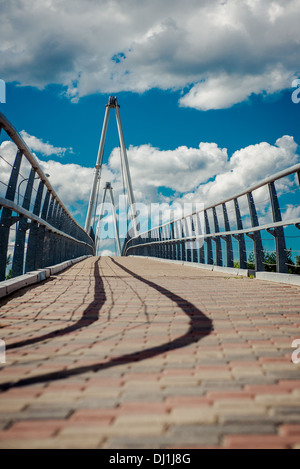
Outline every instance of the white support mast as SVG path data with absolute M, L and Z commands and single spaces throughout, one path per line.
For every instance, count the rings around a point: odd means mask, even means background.
M 126 148 L 124 138 L 119 109 L 120 107 L 117 102 L 117 97 L 110 96 L 106 110 L 98 153 L 94 177 L 86 220 L 85 229 L 89 234 L 92 226 L 92 219 L 97 196 L 97 189 L 100 185 L 101 173 L 104 149 L 110 112 L 110 109 L 115 108 L 116 116 L 119 138 L 121 151 L 121 157 L 123 177 L 125 182 L 127 191 L 132 224 L 133 234 L 135 237 L 138 233 L 138 221 L 132 184 Z
M 96 253 L 99 246 L 100 241 L 101 229 L 101 222 L 103 218 L 104 214 L 104 206 L 107 194 L 107 192 L 109 192 L 111 204 L 111 207 L 113 218 L 115 232 L 118 255 L 119 256 L 121 256 L 121 248 L 119 232 L 118 222 L 115 205 L 113 194 L 113 190 L 111 186 L 111 183 L 106 183 L 106 185 L 104 191 L 102 205 L 97 228 L 96 245 Z

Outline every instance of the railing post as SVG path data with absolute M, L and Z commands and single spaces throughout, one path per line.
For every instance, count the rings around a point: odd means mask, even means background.
M 159 258 L 163 258 L 163 248 L 161 243 L 162 239 L 162 229 L 160 226 L 159 231 L 159 240 L 160 244 L 158 244 L 158 256 Z
M 205 256 L 204 241 L 204 237 L 201 241 L 201 237 L 199 242 L 201 247 L 199 249 L 199 263 L 205 263 Z M 201 223 L 201 220 L 200 215 L 198 212 L 196 215 L 196 220 L 198 228 L 198 235 L 204 235 L 204 228 Z
M 256 231 L 250 236 L 253 241 L 254 245 L 255 261 L 255 271 L 265 271 L 264 262 L 264 255 L 263 248 L 260 231 Z M 257 213 L 252 192 L 247 194 L 249 208 L 252 227 L 258 227 L 259 225 Z
M 8 245 L 9 240 L 10 228 L 13 224 L 12 215 L 12 211 L 5 207 L 3 207 L 1 216 L 0 225 L 0 281 L 4 281 L 6 277 L 6 268 Z M 17 153 L 12 171 L 6 193 L 6 200 L 14 201 L 18 179 L 22 158 L 22 152 L 19 150 Z
M 170 227 L 170 239 L 173 240 L 175 239 L 175 235 L 174 222 L 171 222 Z M 174 241 L 171 244 L 171 258 L 173 261 L 176 257 L 176 251 L 175 253 L 176 247 Z
M 174 247 L 174 258 L 175 260 L 179 260 L 180 254 L 180 246 L 177 240 L 176 242 L 175 240 Z M 176 240 L 179 238 L 178 229 L 178 221 L 174 221 L 174 239 Z
M 213 265 L 213 258 L 212 245 L 212 241 L 210 237 L 208 238 L 205 239 L 205 240 L 207 244 L 207 264 L 212 265 Z M 209 235 L 211 234 L 209 221 L 206 209 L 204 212 L 205 222 L 206 234 Z
M 275 237 L 276 253 L 277 264 L 276 267 L 277 272 L 282 273 L 288 273 L 288 268 L 287 261 L 288 263 L 287 255 L 285 238 L 284 231 L 284 227 L 278 227 L 273 230 L 268 231 Z M 268 184 L 269 191 L 270 195 L 271 205 L 272 210 L 273 222 L 281 222 L 282 218 L 279 204 L 276 190 L 274 182 Z
M 191 232 L 191 228 L 190 217 L 184 219 L 185 229 L 186 233 L 186 237 L 190 237 L 192 233 Z M 188 262 L 192 262 L 192 255 L 191 242 L 189 241 L 186 242 L 187 246 L 187 251 L 186 249 L 187 255 L 187 260 Z
M 227 267 L 231 267 L 230 268 L 234 267 L 233 252 L 233 247 L 231 235 L 228 235 L 224 237 L 224 239 L 226 243 L 226 259 Z M 223 210 L 223 212 L 225 231 L 227 232 L 231 231 L 230 226 L 228 214 L 226 205 L 225 202 L 222 206 Z
M 181 260 L 185 262 L 186 260 L 186 243 L 185 241 L 181 241 Z M 185 234 L 184 219 L 180 220 L 180 224 L 181 236 L 183 238 L 185 238 L 186 235 Z
M 222 250 L 221 239 L 219 236 L 214 238 L 214 241 L 216 245 L 216 262 L 217 266 L 221 266 L 223 265 L 222 254 Z M 214 224 L 215 233 L 219 233 L 219 226 L 217 214 L 215 206 L 212 210 L 213 210 L 213 214 Z
M 25 272 L 29 272 L 37 269 L 37 260 L 40 255 L 38 251 L 38 234 L 39 230 L 37 222 L 31 222 L 29 234 L 28 244 L 26 257 L 25 268 Z M 39 216 L 41 207 L 42 199 L 44 188 L 44 182 L 40 181 L 35 201 L 33 212 L 34 215 Z
M 245 237 L 243 233 L 238 235 L 234 235 L 234 238 L 237 239 L 239 246 L 239 259 L 240 269 L 247 269 L 247 257 L 246 248 Z M 235 197 L 234 201 L 236 220 L 237 226 L 237 230 L 243 230 L 243 225 L 239 204 L 237 199 Z
M 22 216 L 16 226 L 17 227 L 15 244 L 13 261 L 12 268 L 12 277 L 22 276 L 24 272 L 24 264 L 25 244 L 26 234 L 28 227 L 28 219 Z M 29 210 L 33 187 L 35 174 L 35 170 L 31 169 L 30 175 L 28 180 L 23 202 L 22 206 L 24 209 Z
M 193 248 L 193 261 L 194 263 L 198 263 L 198 248 L 197 250 L 198 243 L 196 239 L 192 242 Z M 195 224 L 194 217 L 194 216 L 191 216 L 192 232 L 192 234 L 196 235 L 198 234 L 197 231 L 196 227 L 197 225 L 197 218 L 196 218 L 196 222 Z M 197 215 L 195 215 L 195 217 L 197 217 Z

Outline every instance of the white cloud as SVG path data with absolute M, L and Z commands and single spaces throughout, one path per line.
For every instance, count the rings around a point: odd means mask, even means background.
M 56 155 L 56 156 L 61 157 L 67 152 L 72 152 L 71 148 L 56 147 L 48 143 L 46 143 L 36 137 L 29 134 L 24 130 L 19 133 L 27 145 L 33 152 L 37 152 L 40 153 L 45 156 L 49 156 Z
M 274 174 L 298 162 L 300 158 L 296 152 L 298 147 L 292 136 L 284 136 L 277 140 L 275 146 L 265 142 L 256 145 L 252 145 L 235 152 L 232 156 L 225 171 L 218 171 L 214 180 L 199 186 L 191 195 L 191 198 L 201 201 L 206 205 L 215 203 L 221 201 L 247 189 L 265 178 Z
M 67 94 L 74 100 L 94 92 L 115 93 L 122 91 L 142 92 L 155 87 L 162 89 L 184 89 L 188 86 L 193 88 L 181 99 L 181 105 L 205 109 L 220 109 L 244 100 L 252 93 L 264 92 L 271 94 L 291 86 L 292 77 L 299 67 L 300 59 L 299 40 L 300 0 L 233 0 L 229 1 L 213 0 L 163 0 L 109 0 L 95 1 L 75 0 L 71 2 L 26 0 L 18 0 L 18 5 L 14 2 L 2 2 L 0 22 L 1 38 L 0 46 L 1 72 L 3 79 L 42 88 L 50 83 L 61 84 L 67 88 Z
M 217 168 L 220 171 L 224 170 L 228 161 L 227 149 L 220 149 L 216 143 L 209 143 L 201 142 L 198 148 L 189 148 L 185 146 L 181 146 L 174 150 L 162 151 L 149 145 L 144 145 L 137 147 L 130 146 L 128 150 L 128 157 L 130 161 L 131 174 L 138 200 L 142 200 L 146 198 L 152 200 L 160 187 L 167 187 L 177 192 L 182 193 L 192 190 L 201 183 L 203 183 L 215 176 Z M 114 172 L 118 171 L 120 166 L 119 159 L 119 150 L 115 149 L 112 153 L 109 160 L 109 166 Z
M 242 75 L 225 73 L 215 76 L 210 76 L 204 81 L 193 86 L 191 90 L 184 96 L 180 100 L 180 105 L 184 107 L 190 107 L 205 111 L 213 109 L 221 109 L 228 108 L 249 98 L 253 93 L 260 94 L 264 92 L 267 94 L 273 94 L 282 90 L 290 85 L 290 73 L 281 67 L 277 67 L 260 75 Z

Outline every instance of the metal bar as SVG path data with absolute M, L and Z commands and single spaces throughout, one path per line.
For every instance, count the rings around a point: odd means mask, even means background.
M 229 235 L 225 237 L 226 247 L 226 261 L 227 267 L 234 267 L 233 250 L 232 237 Z M 224 220 L 225 231 L 230 231 L 230 226 L 227 208 L 225 203 L 222 206 L 223 210 L 223 214 Z
M 205 239 L 207 246 L 207 264 L 212 265 L 213 265 L 213 257 L 212 244 L 212 240 L 209 238 L 211 237 L 206 237 Z M 210 225 L 206 209 L 204 212 L 205 224 L 206 235 L 210 235 Z
M 250 188 L 245 191 L 235 195 L 234 196 L 219 202 L 215 204 L 210 206 L 204 207 L 203 211 L 208 211 L 209 210 L 222 205 L 231 201 L 239 198 L 246 195 L 251 192 L 260 188 L 268 184 L 269 183 L 290 175 L 297 172 L 298 171 L 300 175 L 300 164 L 291 167 L 286 170 L 276 174 L 273 176 L 262 181 L 258 184 Z M 202 212 L 202 209 L 200 212 L 196 212 L 191 215 Z M 152 230 L 155 229 L 154 227 Z
M 115 205 L 112 189 L 111 185 L 109 191 L 111 200 L 113 216 L 115 232 L 116 239 L 118 251 L 118 255 L 121 256 L 121 249 L 119 233 L 118 223 Z
M 246 234 L 246 235 L 257 232 L 267 230 L 281 226 L 288 226 L 295 225 L 295 226 L 300 224 L 300 218 L 296 219 L 289 221 L 283 221 L 279 223 L 274 223 L 260 226 L 251 228 L 243 229 L 241 234 Z M 174 241 L 185 242 L 192 240 L 194 241 L 198 239 L 205 239 L 207 242 L 207 239 L 211 239 L 218 236 L 222 237 L 228 235 L 239 235 L 241 232 L 237 231 L 225 232 L 215 233 L 202 235 L 194 236 L 190 238 L 179 238 Z M 127 249 L 130 249 L 130 247 L 127 247 L 129 243 L 135 240 L 135 238 L 131 238 L 126 242 L 124 249 L 124 254 Z M 148 244 L 160 244 L 160 242 L 158 241 L 150 243 Z M 174 242 L 173 240 L 169 242 Z
M 276 250 L 276 271 L 280 273 L 288 273 L 288 264 L 287 266 L 288 260 L 287 255 L 285 238 L 284 231 L 284 227 L 279 227 L 274 229 L 274 233 Z M 278 199 L 277 193 L 274 181 L 268 184 L 271 203 L 272 214 L 274 223 L 281 222 L 282 218 L 279 204 Z
M 5 204 L 0 203 L 4 207 L 2 211 L 0 223 L 0 281 L 5 280 L 6 276 L 6 269 L 7 255 L 9 239 L 11 222 L 12 210 Z M 10 177 L 9 183 L 7 188 L 5 201 L 14 201 L 18 179 L 22 158 L 22 152 L 18 150 Z
M 138 232 L 137 225 L 138 227 L 138 219 L 136 211 L 134 194 L 133 191 L 128 159 L 125 143 L 120 114 L 119 110 L 119 106 L 120 105 L 116 104 L 115 108 L 117 123 L 118 130 L 121 150 L 122 166 L 125 172 L 125 180 L 127 187 L 128 198 L 131 215 L 132 226 L 133 230 L 134 236 L 137 236 Z
M 264 255 L 263 248 L 260 231 L 254 232 L 252 237 L 254 246 L 255 260 L 255 271 L 265 271 L 264 262 Z M 247 194 L 251 223 L 253 227 L 258 227 L 259 223 L 255 205 L 253 196 L 252 192 Z
M 223 265 L 222 252 L 221 237 L 218 237 L 214 239 L 214 241 L 216 245 L 216 260 L 217 266 L 221 266 Z M 212 210 L 213 210 L 213 216 L 215 232 L 218 233 L 220 232 L 219 228 L 219 224 L 217 214 L 215 206 Z
M 100 142 L 98 152 L 93 182 L 89 203 L 85 226 L 85 231 L 89 234 L 92 223 L 92 216 L 94 211 L 94 207 L 96 199 L 97 186 L 101 177 L 101 171 L 103 159 L 104 149 L 107 131 L 108 124 L 109 120 L 110 110 L 111 106 L 107 105 L 106 108 Z
M 244 233 L 240 233 L 242 234 L 235 235 L 239 245 L 239 265 L 241 269 L 247 269 L 247 257 L 246 246 L 245 237 Z M 243 229 L 243 225 L 239 204 L 237 199 L 235 197 L 234 201 L 235 213 L 236 217 L 237 229 L 240 231 L 244 230 Z
M 29 272 L 37 269 L 37 259 L 39 255 L 38 244 L 38 236 L 39 228 L 37 222 L 32 222 L 31 225 L 29 234 L 27 252 L 26 257 L 25 268 L 25 272 Z M 34 215 L 39 216 L 40 214 L 42 199 L 44 188 L 44 182 L 40 181 L 35 201 L 33 212 Z
M 0 127 L 2 127 L 16 145 L 18 149 L 29 162 L 36 173 L 45 184 L 48 189 L 63 208 L 65 212 L 69 214 L 74 224 L 78 226 L 80 230 L 85 231 L 83 229 L 70 214 L 54 190 L 48 179 L 42 170 L 37 160 L 31 152 L 26 144 L 12 124 L 8 120 L 0 111 Z M 90 238 L 91 244 L 93 244 L 91 239 Z
M 104 214 L 104 206 L 106 198 L 107 192 L 107 184 L 104 189 L 103 196 L 100 213 L 99 215 L 97 228 L 96 237 L 96 253 L 97 253 L 99 246 L 101 231 L 101 222 L 103 218 Z
M 15 243 L 13 260 L 12 269 L 12 277 L 22 276 L 24 272 L 24 266 L 25 244 L 26 234 L 28 227 L 28 219 L 23 216 L 17 225 L 16 238 Z M 30 175 L 28 180 L 24 198 L 23 203 L 23 208 L 28 210 L 30 206 L 35 174 L 35 170 L 31 169 Z

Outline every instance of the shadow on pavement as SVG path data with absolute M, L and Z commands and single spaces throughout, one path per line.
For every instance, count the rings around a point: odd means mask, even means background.
M 107 362 L 44 374 L 28 378 L 22 379 L 16 382 L 9 382 L 0 384 L 0 390 L 4 391 L 14 387 L 19 387 L 65 379 L 92 371 L 96 372 L 116 366 L 140 361 L 157 356 L 165 352 L 183 348 L 191 344 L 198 342 L 212 332 L 213 328 L 212 321 L 208 318 L 193 304 L 181 297 L 159 285 L 136 274 L 112 259 L 113 262 L 124 271 L 141 282 L 156 290 L 163 295 L 175 302 L 190 319 L 188 331 L 180 337 L 172 341 L 139 352 L 135 352 L 114 358 Z M 30 343 L 35 343 L 45 339 L 73 332 L 82 328 L 87 327 L 98 319 L 101 308 L 105 302 L 105 298 L 101 304 L 97 301 L 92 303 L 85 311 L 81 320 L 74 325 L 62 330 L 24 342 L 24 346 Z M 97 273 L 99 277 L 96 281 L 95 290 L 95 298 L 99 288 L 103 288 L 103 281 L 100 279 L 98 262 L 95 265 L 95 275 L 97 266 Z M 90 317 L 90 312 L 97 305 L 99 311 Z M 86 324 L 81 324 L 83 320 Z
M 99 264 L 100 263 L 96 262 L 94 267 L 95 285 L 95 300 L 87 307 L 83 313 L 82 317 L 75 323 L 67 327 L 62 329 L 58 329 L 50 333 L 35 337 L 22 341 L 16 342 L 12 344 L 7 345 L 6 350 L 14 349 L 27 346 L 36 344 L 51 339 L 63 336 L 88 327 L 99 319 L 99 313 L 106 301 L 106 295 L 105 295 L 103 282 L 99 270 Z M 96 300 L 96 293 L 100 294 L 98 293 L 103 291 L 103 296 Z

